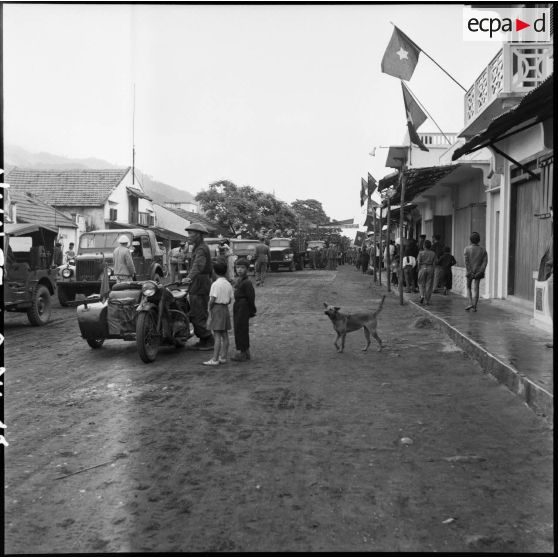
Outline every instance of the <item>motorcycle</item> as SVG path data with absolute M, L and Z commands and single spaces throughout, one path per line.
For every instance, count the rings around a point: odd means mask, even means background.
M 77 311 L 78 322 L 82 336 L 93 350 L 101 348 L 106 339 L 121 339 L 129 341 L 136 341 L 139 356 L 146 363 L 152 362 L 156 359 L 160 346 L 165 345 L 184 347 L 191 334 L 189 317 L 188 287 L 177 283 L 165 285 L 150 280 L 142 282 L 125 282 L 114 285 L 106 300 L 101 302 L 98 297 L 89 297 L 83 305 L 78 306 Z

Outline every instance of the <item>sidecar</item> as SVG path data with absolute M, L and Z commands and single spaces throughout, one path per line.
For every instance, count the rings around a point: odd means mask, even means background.
M 96 349 L 101 347 L 106 339 L 121 339 L 129 341 L 136 341 L 136 333 L 137 307 L 140 302 L 143 282 L 127 282 L 114 285 L 106 301 L 101 302 L 98 296 L 88 297 L 83 305 L 77 306 L 77 317 L 81 335 L 91 347 Z

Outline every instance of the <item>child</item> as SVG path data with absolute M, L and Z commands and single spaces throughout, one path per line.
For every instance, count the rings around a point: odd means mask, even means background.
M 248 278 L 249 262 L 245 259 L 237 259 L 235 266 L 238 277 L 234 289 L 234 297 L 235 299 L 233 309 L 234 331 L 237 354 L 230 359 L 238 362 L 243 361 L 250 360 L 249 341 L 249 318 L 256 316 L 255 295 L 255 291 L 251 282 Z
M 440 283 L 444 290 L 442 294 L 447 295 L 448 291 L 452 289 L 452 274 L 451 267 L 456 264 L 455 258 L 451 255 L 451 251 L 450 247 L 446 246 L 442 255 L 438 260 L 438 264 L 441 268 L 440 279 Z
M 214 350 L 212 359 L 202 363 L 208 366 L 216 366 L 222 363 L 226 363 L 229 346 L 229 339 L 228 332 L 231 328 L 231 323 L 229 309 L 229 305 L 233 298 L 233 289 L 230 283 L 225 277 L 227 270 L 227 264 L 223 262 L 219 261 L 214 264 L 213 268 L 218 278 L 211 284 L 208 311 L 209 317 L 207 323 L 207 329 L 213 330 L 214 340 Z

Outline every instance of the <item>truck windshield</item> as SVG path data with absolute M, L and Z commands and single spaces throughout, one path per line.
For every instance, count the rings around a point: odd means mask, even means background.
M 80 238 L 79 245 L 80 249 L 98 249 L 107 248 L 114 249 L 118 244 L 118 238 L 123 234 L 117 231 L 116 232 L 98 233 L 84 233 Z M 130 235 L 126 235 L 129 239 L 131 244 L 132 239 Z
M 288 239 L 271 239 L 270 242 L 270 247 L 273 248 L 285 248 L 290 246 L 290 240 Z

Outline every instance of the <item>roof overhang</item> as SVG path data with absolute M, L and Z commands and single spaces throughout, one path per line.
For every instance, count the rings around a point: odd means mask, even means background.
M 455 160 L 464 155 L 492 145 L 497 142 L 545 120 L 553 118 L 553 105 L 554 101 L 553 86 L 553 74 L 541 84 L 541 85 L 524 96 L 520 103 L 508 111 L 493 119 L 486 129 L 473 137 L 453 153 L 451 160 Z
M 407 161 L 408 154 L 409 150 L 409 146 L 390 146 L 388 150 L 385 166 L 391 168 L 400 169 L 404 166 Z
M 128 186 L 126 189 L 129 194 L 138 198 L 145 199 L 152 202 L 152 198 L 150 197 L 142 191 L 139 190 Z
M 17 236 L 34 233 L 38 231 L 42 228 L 52 232 L 57 233 L 59 229 L 46 225 L 40 225 L 24 223 L 8 223 L 4 225 L 4 229 L 5 233 L 13 236 Z
M 159 227 L 150 227 L 155 234 L 157 236 L 172 240 L 177 240 L 181 241 L 182 240 L 186 241 L 188 237 L 175 232 L 170 230 Z

